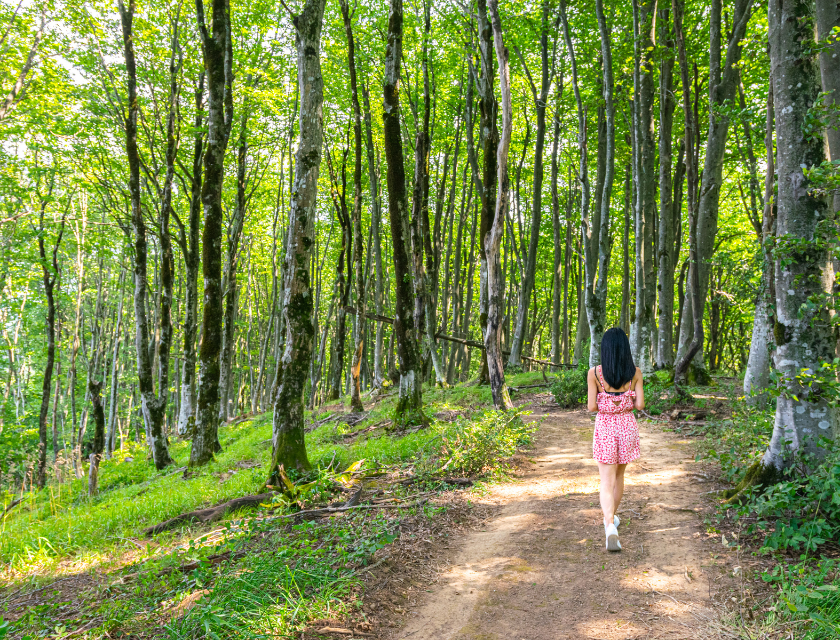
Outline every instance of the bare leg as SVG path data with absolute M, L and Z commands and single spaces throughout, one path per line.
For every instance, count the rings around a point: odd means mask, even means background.
M 617 502 L 615 498 L 617 489 L 616 477 L 619 465 L 622 467 L 626 465 L 605 464 L 598 462 L 600 477 L 600 502 L 604 516 L 604 520 L 605 526 L 613 522 L 613 518 L 617 506 Z M 622 491 L 623 489 L 623 468 L 622 470 Z M 619 493 L 619 500 L 621 494 Z
M 624 479 L 626 464 L 616 464 L 615 484 L 613 494 L 613 499 L 614 513 L 617 512 L 618 508 L 623 496 L 624 488 Z

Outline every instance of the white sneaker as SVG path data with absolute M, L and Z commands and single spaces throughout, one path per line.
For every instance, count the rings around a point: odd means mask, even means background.
M 606 549 L 609 551 L 621 551 L 621 546 L 619 540 L 618 533 L 615 524 L 610 524 L 606 529 Z

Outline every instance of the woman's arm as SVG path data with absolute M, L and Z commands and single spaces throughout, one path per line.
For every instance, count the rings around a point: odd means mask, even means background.
M 594 369 L 589 369 L 587 376 L 588 395 L 587 408 L 589 412 L 597 412 L 597 400 L 598 388 Z
M 637 367 L 636 375 L 634 378 L 633 386 L 635 393 L 635 401 L 634 408 L 637 410 L 642 410 L 645 406 L 645 401 L 644 397 L 642 373 L 641 369 Z

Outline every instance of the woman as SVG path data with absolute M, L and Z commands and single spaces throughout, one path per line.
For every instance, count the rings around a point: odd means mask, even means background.
M 619 328 L 611 328 L 604 334 L 601 344 L 601 365 L 588 370 L 588 411 L 597 412 L 593 442 L 593 456 L 598 463 L 600 475 L 600 501 L 604 516 L 607 551 L 621 551 L 617 528 L 621 522 L 615 513 L 623 495 L 625 469 L 627 464 L 640 457 L 639 431 L 633 411 L 645 408 L 641 369 L 635 366 L 626 334 Z

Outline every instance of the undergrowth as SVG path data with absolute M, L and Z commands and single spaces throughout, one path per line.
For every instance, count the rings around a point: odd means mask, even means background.
M 0 638 L 62 637 L 85 626 L 92 638 L 115 632 L 143 637 L 193 638 L 266 637 L 296 637 L 311 619 L 355 615 L 360 571 L 378 550 L 398 538 L 400 523 L 406 517 L 432 517 L 439 508 L 429 504 L 410 508 L 348 512 L 341 517 L 289 526 L 286 513 L 347 498 L 336 492 L 336 482 L 352 484 L 359 474 L 379 476 L 385 471 L 430 478 L 461 475 L 484 478 L 504 477 L 508 460 L 519 448 L 528 445 L 533 428 L 526 425 L 519 410 L 505 413 L 486 408 L 491 402 L 489 388 L 464 386 L 427 392 L 425 400 L 432 424 L 423 430 L 388 432 L 393 397 L 377 401 L 360 422 L 351 425 L 335 420 L 337 406 L 322 407 L 306 419 L 319 425 L 306 434 L 307 451 L 315 471 L 303 476 L 289 475 L 300 489 L 255 511 L 233 514 L 214 524 L 215 534 L 199 536 L 207 527 L 182 528 L 158 535 L 150 546 L 136 543 L 144 528 L 190 510 L 261 491 L 270 454 L 271 422 L 269 414 L 221 428 L 222 452 L 206 467 L 182 473 L 189 454 L 189 443 L 173 441 L 170 449 L 177 466 L 157 473 L 139 444 L 117 452 L 112 460 L 102 461 L 99 495 L 88 499 L 85 479 L 51 485 L 47 490 L 31 495 L 4 516 L 0 528 L 0 556 L 5 581 L 14 588 L 29 589 L 56 579 L 48 576 L 64 562 L 61 576 L 79 576 L 84 587 L 82 615 L 74 618 L 64 612 L 73 606 L 48 597 L 9 611 L 10 596 L 0 600 L 0 615 L 12 613 L 13 624 L 0 618 Z M 444 488 L 431 483 L 392 488 L 385 493 L 408 502 L 412 491 Z M 512 384 L 527 385 L 542 377 L 538 372 L 512 376 Z M 233 555 L 219 565 L 213 558 L 226 551 Z M 196 568 L 183 572 L 181 566 L 196 562 Z M 339 473 L 356 460 L 351 473 Z M 13 494 L 6 494 L 2 504 L 9 504 Z M 108 576 L 104 583 L 91 576 Z

